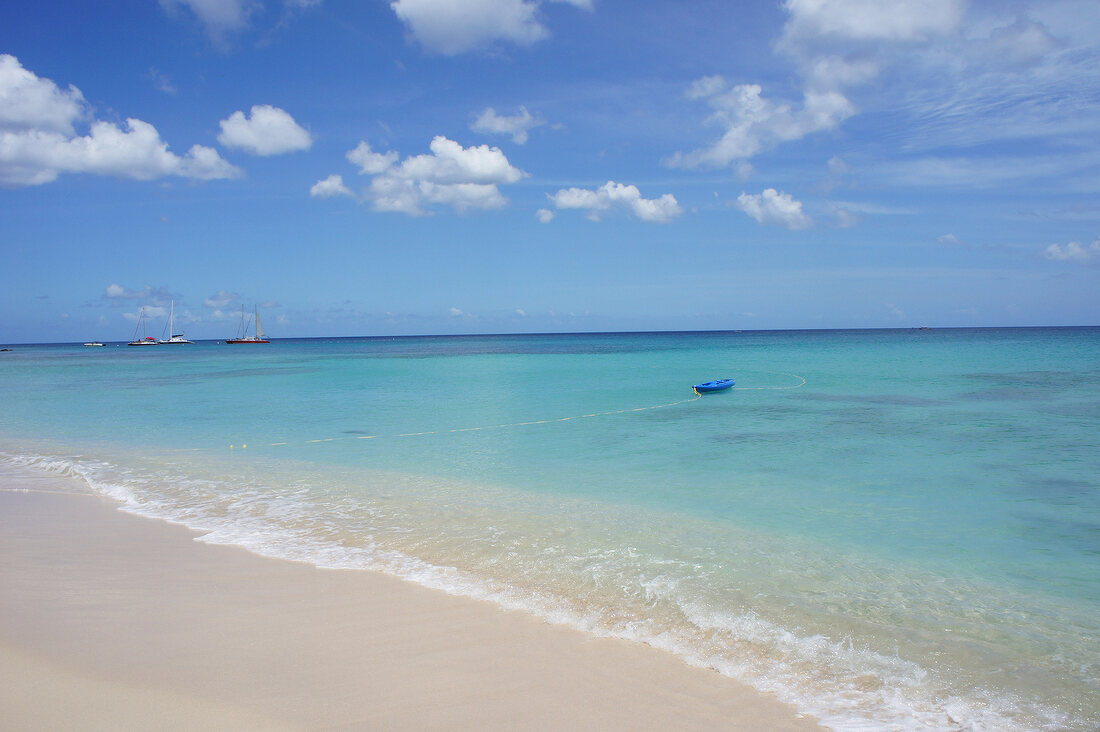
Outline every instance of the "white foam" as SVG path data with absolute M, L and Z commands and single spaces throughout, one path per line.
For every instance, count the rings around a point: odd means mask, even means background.
M 16 466 L 79 479 L 93 491 L 120 502 L 126 511 L 180 523 L 203 532 L 200 542 L 241 546 L 260 555 L 310 563 L 322 568 L 378 570 L 446 593 L 493 602 L 504 609 L 525 611 L 552 622 L 596 635 L 642 642 L 672 652 L 692 665 L 710 668 L 774 695 L 836 730 L 980 730 L 1053 729 L 1075 724 L 1066 714 L 977 688 L 961 693 L 931 678 L 927 670 L 912 662 L 859 647 L 851 641 L 796 632 L 747 610 L 725 610 L 702 603 L 670 568 L 676 561 L 651 562 L 651 575 L 638 571 L 640 551 L 629 546 L 593 555 L 569 555 L 565 546 L 544 546 L 548 564 L 563 563 L 598 587 L 614 587 L 653 611 L 634 615 L 610 602 L 598 602 L 435 563 L 380 544 L 368 534 L 359 546 L 340 541 L 340 522 L 350 520 L 351 508 L 333 505 L 325 517 L 310 510 L 308 484 L 277 491 L 266 486 L 226 485 L 182 475 L 151 475 L 85 456 L 0 455 L 0 466 Z M 366 515 L 384 526 L 393 519 L 376 510 Z M 387 530 L 408 533 L 411 527 L 386 526 Z

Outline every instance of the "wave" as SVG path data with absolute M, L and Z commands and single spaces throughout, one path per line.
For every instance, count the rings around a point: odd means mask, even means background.
M 465 546 L 452 537 L 427 531 L 385 501 L 366 502 L 335 490 L 325 490 L 306 474 L 279 484 L 241 472 L 232 478 L 200 477 L 178 465 L 149 468 L 93 456 L 0 452 L 0 470 L 31 470 L 77 479 L 92 492 L 118 502 L 126 512 L 182 524 L 201 533 L 199 542 L 239 546 L 270 558 L 307 562 L 318 567 L 378 571 L 454 595 L 484 600 L 594 635 L 641 642 L 674 654 L 693 666 L 708 668 L 769 693 L 836 730 L 1002 730 L 1088 728 L 1089 723 L 1053 706 L 1005 692 L 966 685 L 905 658 L 873 650 L 850 638 L 835 639 L 775 620 L 745 602 L 700 591 L 691 563 L 612 543 L 597 550 L 547 541 L 524 556 L 511 549 L 527 541 L 508 540 L 508 529 L 482 525 L 485 541 L 507 558 L 464 566 L 459 555 Z

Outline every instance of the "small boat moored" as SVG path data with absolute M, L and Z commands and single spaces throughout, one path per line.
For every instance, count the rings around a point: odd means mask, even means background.
M 736 382 L 732 379 L 719 379 L 694 385 L 693 390 L 698 394 L 721 391 L 731 388 Z
M 96 341 L 91 342 L 87 342 L 83 343 L 83 346 L 88 347 L 104 347 L 104 343 Z
M 168 339 L 162 339 L 158 341 L 158 345 L 187 344 L 192 344 L 193 342 L 185 337 L 184 334 L 174 334 L 174 300 L 171 301 L 169 318 L 165 327 L 165 334 L 168 335 Z
M 254 317 L 251 319 L 246 319 L 246 313 L 242 305 L 242 321 L 236 337 L 224 340 L 226 344 L 249 344 L 270 343 L 263 328 L 258 312 L 258 308 L 254 308 Z M 254 335 L 247 335 L 248 327 L 254 323 Z
M 143 306 L 139 311 L 138 322 L 135 331 L 133 340 L 127 343 L 128 346 L 154 346 L 159 344 L 154 337 L 145 335 L 145 318 Z M 142 338 L 137 337 L 139 330 L 142 334 Z

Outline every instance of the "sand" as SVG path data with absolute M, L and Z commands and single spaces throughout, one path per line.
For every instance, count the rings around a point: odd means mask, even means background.
M 451 596 L 384 575 L 365 571 L 331 570 L 257 556 L 237 547 L 214 546 L 195 541 L 196 533 L 177 525 L 127 514 L 105 499 L 71 492 L 77 484 L 58 477 L 0 476 L 0 719 L 5 730 L 79 729 L 366 730 L 444 729 L 605 730 L 811 730 L 819 727 L 783 703 L 709 670 L 690 667 L 672 655 L 638 643 L 599 638 L 475 600 Z

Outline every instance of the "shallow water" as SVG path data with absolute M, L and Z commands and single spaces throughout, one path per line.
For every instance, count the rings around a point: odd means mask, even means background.
M 640 639 L 769 691 L 838 729 L 1092 729 L 1100 725 L 1100 431 L 1100 329 L 975 330 L 640 334 L 302 340 L 236 348 L 212 343 L 142 349 L 23 346 L 0 359 L 0 464 L 72 474 L 139 513 L 165 517 L 208 531 L 207 541 L 241 544 L 259 552 L 332 566 L 373 567 L 456 593 L 482 597 L 597 633 Z M 735 390 L 696 397 L 690 384 L 728 376 L 738 380 Z

